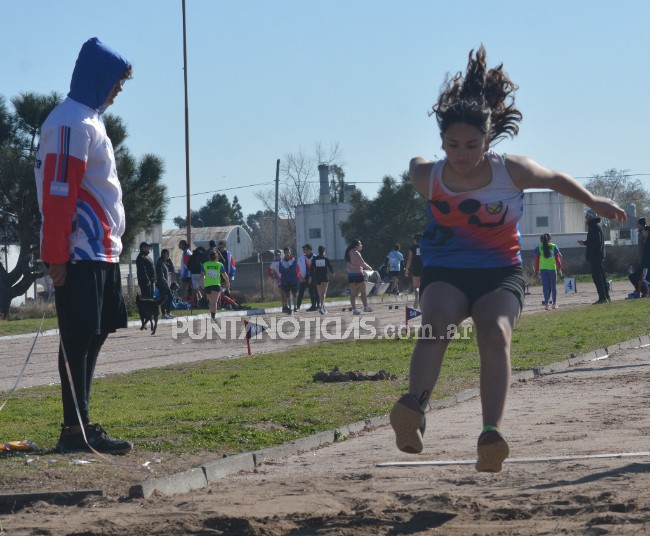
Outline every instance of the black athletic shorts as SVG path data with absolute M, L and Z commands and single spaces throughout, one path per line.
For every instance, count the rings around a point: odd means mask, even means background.
M 428 284 L 439 281 L 448 283 L 459 289 L 468 298 L 470 311 L 474 303 L 481 297 L 490 292 L 501 289 L 511 292 L 518 300 L 522 309 L 524 304 L 525 286 L 522 265 L 496 268 L 458 268 L 424 267 L 420 287 L 420 297 Z
M 364 275 L 360 274 L 358 274 L 348 273 L 348 283 L 363 283 L 365 282 Z
M 410 270 L 410 275 L 416 277 L 421 277 L 423 268 L 422 268 L 421 264 L 417 264 L 413 263 Z
M 96 335 L 114 332 L 118 329 L 127 327 L 128 315 L 121 288 L 120 264 L 98 261 L 67 262 L 67 272 L 64 286 L 55 287 L 55 302 L 60 330 L 67 335 Z
M 212 285 L 204 287 L 204 292 L 205 290 L 206 294 L 209 294 L 213 292 L 219 293 L 221 290 L 221 286 L 219 285 Z
M 293 283 L 295 284 L 283 284 L 281 285 L 281 289 L 286 292 L 297 292 L 298 288 L 298 283 Z

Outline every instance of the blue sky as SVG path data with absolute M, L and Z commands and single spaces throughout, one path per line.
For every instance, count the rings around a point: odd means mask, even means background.
M 441 154 L 435 120 L 426 116 L 447 73 L 464 68 L 469 50 L 485 44 L 491 66 L 501 62 L 518 86 L 517 103 L 524 116 L 519 137 L 496 146 L 499 151 L 526 155 L 549 167 L 583 178 L 613 168 L 628 169 L 650 187 L 648 139 L 650 81 L 648 29 L 650 2 L 586 0 L 531 2 L 522 1 L 350 0 L 257 0 L 253 1 L 187 0 L 187 13 L 191 192 L 215 191 L 238 196 L 245 215 L 262 208 L 254 193 L 273 186 L 249 186 L 274 180 L 276 159 L 301 150 L 312 155 L 317 142 L 326 147 L 337 142 L 342 150 L 346 177 L 373 198 L 383 175 L 399 176 L 414 155 L 432 158 Z M 0 93 L 8 99 L 24 91 L 67 93 L 72 69 L 82 42 L 95 35 L 127 57 L 134 64 L 134 76 L 110 110 L 125 119 L 129 133 L 127 144 L 136 156 L 154 152 L 166 161 L 165 183 L 172 198 L 164 227 L 172 227 L 172 217 L 185 214 L 184 110 L 181 0 L 115 0 L 108 2 L 36 0 L 32 2 L 4 2 L 3 19 Z M 198 210 L 213 193 L 192 196 L 191 207 Z

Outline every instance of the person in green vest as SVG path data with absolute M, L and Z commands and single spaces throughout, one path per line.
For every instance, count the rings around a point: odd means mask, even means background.
M 557 275 L 562 278 L 561 265 L 562 256 L 559 249 L 555 244 L 551 242 L 551 235 L 547 233 L 540 236 L 541 243 L 535 249 L 535 275 L 541 277 L 545 308 L 548 311 L 550 308 L 557 309 L 557 292 L 556 285 Z
M 217 250 L 211 249 L 208 254 L 209 260 L 205 262 L 201 265 L 201 282 L 205 292 L 208 297 L 210 314 L 212 319 L 215 319 L 219 297 L 223 281 L 227 289 L 229 285 L 229 279 L 224 266 L 221 262 L 217 261 L 218 255 Z

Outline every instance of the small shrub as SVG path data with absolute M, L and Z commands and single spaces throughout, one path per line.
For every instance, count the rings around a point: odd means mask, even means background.
M 21 320 L 45 317 L 50 318 L 57 316 L 54 301 L 50 301 L 36 300 L 28 298 L 25 303 L 18 306 L 11 306 L 10 309 L 8 318 L 15 320 Z

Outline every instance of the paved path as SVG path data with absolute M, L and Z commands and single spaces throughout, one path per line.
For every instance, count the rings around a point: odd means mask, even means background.
M 189 324 L 188 316 L 174 320 L 159 321 L 157 333 L 152 336 L 149 331 L 139 331 L 139 323 L 132 323 L 127 330 L 121 330 L 109 337 L 100 355 L 96 370 L 96 377 L 170 365 L 213 359 L 225 359 L 247 356 L 246 340 L 241 339 L 224 341 L 215 335 L 211 340 L 191 340 L 181 333 Z M 245 317 L 252 320 L 261 318 L 269 325 L 275 321 L 284 324 L 285 334 L 291 334 L 292 325 L 298 325 L 309 333 L 311 337 L 277 338 L 273 341 L 251 341 L 252 354 L 273 352 L 326 340 L 316 322 L 331 322 L 330 329 L 335 329 L 337 319 L 344 329 L 353 318 L 350 312 L 341 310 L 350 304 L 342 301 L 330 305 L 328 314 L 324 316 L 314 313 L 303 312 L 289 317 L 274 309 L 256 317 Z M 59 339 L 55 330 L 40 336 L 20 384 L 21 388 L 59 383 L 57 360 Z M 34 339 L 34 334 L 16 337 L 0 337 L 0 391 L 7 391 L 13 387 Z M 405 305 L 411 305 L 413 301 L 405 296 L 374 298 L 371 304 L 375 312 L 362 314 L 362 321 L 375 330 L 378 336 L 382 336 L 384 328 L 389 325 L 398 328 L 405 325 Z M 558 299 L 561 306 L 593 303 L 597 299 L 593 285 L 581 284 L 577 294 L 564 294 L 560 291 Z M 524 314 L 543 311 L 541 287 L 531 287 L 531 293 L 526 299 Z M 627 294 L 627 285 L 623 282 L 616 282 L 613 295 L 613 299 L 623 299 Z M 222 313 L 218 317 L 234 324 L 239 335 L 242 329 L 241 316 L 232 316 Z M 208 323 L 206 315 L 201 318 L 191 317 L 195 323 L 193 333 L 199 335 Z M 415 319 L 409 325 L 417 326 L 420 319 Z M 368 330 L 361 329 L 361 336 L 368 335 Z

